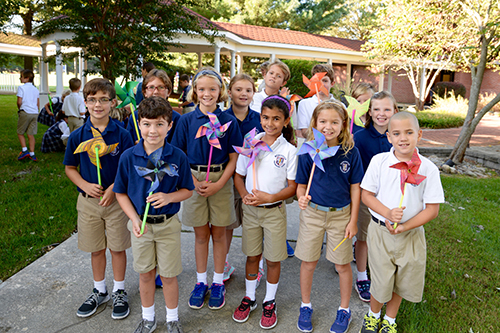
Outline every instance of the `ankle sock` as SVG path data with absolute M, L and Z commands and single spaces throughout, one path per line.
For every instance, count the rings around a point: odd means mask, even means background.
M 376 318 L 376 319 L 380 319 L 381 314 L 380 310 L 378 313 L 373 313 L 371 310 L 371 308 L 368 313 L 368 317 L 369 316 Z
M 36 154 L 33 152 L 29 152 L 30 157 L 31 156 L 34 156 Z
M 27 152 L 28 151 L 27 147 L 22 147 L 22 152 Z
M 118 281 L 114 280 L 114 283 L 112 292 L 116 292 L 118 290 L 125 290 L 124 285 L 124 280 L 122 281 Z
M 348 312 L 349 314 L 350 312 L 350 308 L 344 308 L 340 306 L 339 306 L 338 310 L 344 310 Z
M 178 313 L 178 307 L 177 307 L 173 309 L 169 309 L 167 306 L 166 308 L 166 322 L 177 321 L 179 320 Z
M 96 289 L 101 293 L 105 293 L 107 292 L 106 287 L 106 279 L 101 280 L 103 281 L 95 281 L 94 279 L 94 288 Z
M 197 283 L 205 283 L 203 284 L 207 285 L 207 273 L 206 271 L 202 273 L 198 273 L 197 271 Z
M 154 304 L 150 307 L 143 307 L 142 305 L 142 318 L 148 321 L 154 321 L 155 317 L 155 306 Z
M 366 270 L 363 272 L 359 272 L 358 270 L 357 277 L 357 281 L 361 281 L 368 280 L 367 272 Z
M 279 282 L 275 284 L 272 284 L 266 281 L 266 293 L 263 303 L 264 301 L 264 303 L 275 299 L 276 298 L 276 294 L 279 283 Z
M 253 302 L 256 298 L 256 288 L 257 280 L 251 280 L 245 279 L 246 292 L 246 296 L 250 298 Z
M 214 272 L 213 279 L 213 283 L 222 284 L 223 284 L 223 273 L 218 273 Z
M 384 317 L 385 318 L 383 319 L 388 321 L 390 325 L 394 325 L 395 323 L 395 318 L 388 317 L 386 314 Z
M 304 307 L 308 307 L 312 309 L 312 304 L 310 303 L 305 303 L 301 302 L 301 308 Z

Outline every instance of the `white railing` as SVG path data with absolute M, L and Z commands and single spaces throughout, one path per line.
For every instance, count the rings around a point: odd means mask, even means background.
M 20 79 L 20 74 L 18 73 L 8 74 L 0 73 L 0 92 L 9 92 L 16 93 L 18 88 L 21 84 L 19 77 Z M 34 83 L 35 86 L 39 86 L 40 82 L 40 77 L 36 75 L 35 74 Z

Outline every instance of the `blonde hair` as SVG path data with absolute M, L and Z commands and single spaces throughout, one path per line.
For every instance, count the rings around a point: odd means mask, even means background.
M 358 99 L 358 97 L 367 93 L 371 93 L 372 97 L 375 94 L 376 90 L 374 86 L 370 83 L 361 82 L 354 86 L 352 90 L 351 95 L 354 99 Z
M 334 71 L 332 66 L 328 64 L 317 64 L 312 68 L 311 73 L 311 75 L 315 75 L 317 73 L 326 72 L 326 76 L 330 78 L 331 82 L 333 83 L 335 82 Z
M 250 82 L 252 84 L 253 92 L 255 93 L 256 91 L 255 86 L 255 82 L 252 77 L 247 74 L 243 73 L 242 73 L 235 75 L 230 81 L 228 88 L 229 92 L 231 90 L 233 85 L 237 82 L 242 80 L 246 80 Z
M 220 90 L 218 99 L 216 103 L 228 101 L 228 95 L 227 88 L 220 74 L 212 67 L 208 66 L 203 67 L 198 71 L 193 79 L 192 86 L 187 96 L 187 100 L 196 104 L 199 104 L 198 97 L 196 94 L 197 83 L 200 78 L 205 77 L 209 77 L 215 80 L 219 84 Z
M 276 65 L 277 66 L 283 71 L 284 75 L 284 77 L 283 82 L 287 82 L 290 78 L 291 77 L 291 73 L 289 67 L 283 62 L 279 60 L 275 60 L 275 61 L 269 64 L 267 68 L 268 68 L 268 72 L 270 70 L 272 66 Z
M 373 101 L 376 100 L 381 100 L 387 98 L 391 100 L 393 104 L 394 112 L 395 113 L 399 112 L 398 111 L 397 103 L 393 95 L 389 92 L 384 90 L 376 93 L 371 97 L 369 110 L 371 111 L 373 105 Z M 366 116 L 365 128 L 368 128 L 372 122 L 372 118 L 369 111 L 368 113 L 367 111 Z
M 337 112 L 340 116 L 342 120 L 342 128 L 340 133 L 337 138 L 338 142 L 345 154 L 347 154 L 354 146 L 354 142 L 352 134 L 350 133 L 348 123 L 349 123 L 349 119 L 347 111 L 344 105 L 340 102 L 333 100 L 326 100 L 328 101 L 321 102 L 314 110 L 308 130 L 308 136 L 307 141 L 314 140 L 314 136 L 312 128 L 317 128 L 317 120 L 320 112 L 324 110 L 333 110 Z

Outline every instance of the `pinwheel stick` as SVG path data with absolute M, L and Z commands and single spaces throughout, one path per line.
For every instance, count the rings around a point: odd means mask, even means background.
M 305 196 L 307 197 L 309 194 L 310 189 L 311 187 L 313 176 L 315 169 L 316 165 L 317 164 L 313 163 L 309 179 L 308 184 L 306 190 Z
M 49 96 L 48 95 L 49 99 L 49 107 L 52 114 L 53 114 L 53 109 L 52 98 Z
M 318 103 L 321 103 L 320 97 L 319 95 L 319 91 L 317 85 L 318 84 L 315 84 L 316 94 L 316 95 L 318 99 Z
M 98 179 L 98 183 L 101 187 L 102 186 L 101 183 L 100 166 L 99 151 L 99 147 L 95 147 L 96 161 L 97 171 Z M 102 201 L 102 196 L 100 198 Z
M 256 174 L 255 159 L 252 164 L 253 172 L 253 188 L 255 191 L 256 187 Z
M 148 213 L 150 206 L 150 202 L 147 202 L 146 206 L 145 211 L 142 222 L 140 234 L 142 235 L 144 232 L 146 222 L 148 214 Z M 150 196 L 154 193 L 152 192 L 150 192 L 149 195 Z M 154 181 L 153 183 L 152 181 L 151 186 L 153 186 Z
M 333 251 L 337 251 L 335 250 L 342 245 L 342 243 L 348 238 L 344 238 L 333 250 Z
M 407 183 L 405 183 L 404 190 L 401 197 L 399 204 L 399 206 L 397 207 L 401 208 L 403 203 L 404 195 L 406 191 Z M 397 222 L 395 223 L 394 224 L 394 229 L 396 229 L 398 224 Z
M 350 127 L 350 131 L 351 135 L 353 133 L 353 129 L 354 119 L 356 111 L 357 110 L 353 109 L 352 114 Z
M 138 127 L 138 126 L 134 112 L 134 108 L 133 103 L 130 103 L 131 113 L 133 119 L 134 127 L 135 125 L 135 129 L 137 136 L 138 141 L 140 138 Z
M 213 151 L 213 147 L 211 144 L 210 147 L 209 157 L 207 169 L 206 181 L 208 184 L 209 178 L 210 168 L 211 162 Z

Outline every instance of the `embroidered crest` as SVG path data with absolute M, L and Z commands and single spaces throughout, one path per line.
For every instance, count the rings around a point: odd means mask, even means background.
M 281 155 L 282 154 L 279 154 L 275 155 L 274 165 L 278 168 L 281 168 L 285 166 L 286 160 L 285 156 Z
M 350 168 L 350 163 L 347 161 L 342 161 L 340 164 L 340 169 L 342 173 L 346 173 L 349 172 Z

